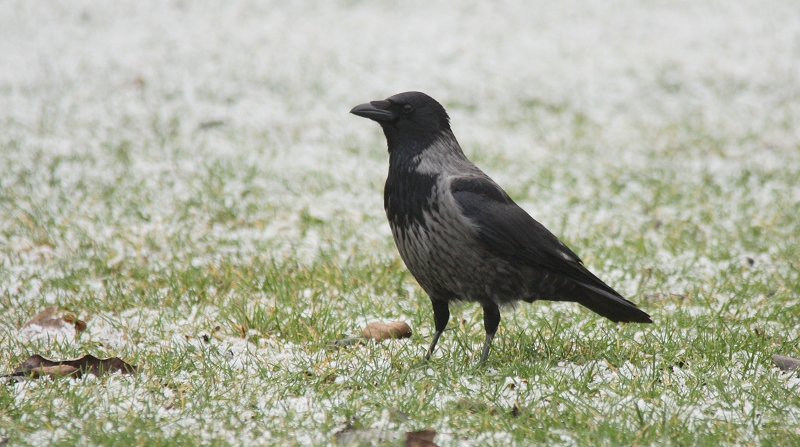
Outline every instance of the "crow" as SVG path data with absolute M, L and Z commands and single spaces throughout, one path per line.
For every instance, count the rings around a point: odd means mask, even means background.
M 431 300 L 434 316 L 435 332 L 425 358 L 429 359 L 449 320 L 449 303 L 455 301 L 478 302 L 484 310 L 485 340 L 479 364 L 485 363 L 501 319 L 500 308 L 520 300 L 527 302 L 542 300 L 575 302 L 615 322 L 651 323 L 650 316 L 590 272 L 574 252 L 514 202 L 505 191 L 466 157 L 450 128 L 450 119 L 443 106 L 425 93 L 411 91 L 356 106 L 349 113 L 375 121 L 381 126 L 387 141 L 389 156 L 389 169 L 384 192 L 384 207 L 397 248 L 405 264 Z

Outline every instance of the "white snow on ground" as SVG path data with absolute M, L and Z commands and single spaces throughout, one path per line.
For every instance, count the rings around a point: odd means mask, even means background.
M 203 266 L 230 255 L 255 256 L 264 248 L 298 250 L 310 260 L 331 234 L 344 234 L 343 246 L 373 247 L 378 257 L 391 253 L 388 228 L 383 219 L 381 191 L 386 168 L 385 141 L 376 126 L 347 114 L 355 104 L 414 89 L 429 93 L 446 105 L 461 144 L 500 184 L 529 197 L 520 204 L 567 239 L 578 239 L 585 228 L 644 228 L 654 218 L 702 223 L 691 212 L 659 207 L 650 216 L 635 209 L 624 223 L 616 215 L 648 189 L 633 177 L 608 212 L 585 211 L 569 201 L 603 195 L 599 186 L 577 178 L 573 185 L 558 181 L 559 174 L 620 166 L 633 171 L 649 165 L 652 153 L 683 153 L 676 185 L 707 174 L 732 194 L 746 195 L 764 208 L 752 221 L 768 222 L 775 214 L 769 203 L 778 191 L 800 202 L 800 184 L 754 184 L 745 189 L 732 184 L 743 167 L 772 171 L 799 160 L 790 151 L 800 140 L 800 14 L 795 1 L 704 1 L 426 2 L 91 1 L 6 1 L 0 16 L 0 172 L 0 190 L 20 180 L 36 188 L 6 190 L 0 210 L 0 299 L 5 317 L 0 323 L 0 352 L 19 354 L 30 349 L 46 355 L 80 351 L 82 342 L 98 343 L 114 353 L 208 350 L 208 355 L 240 372 L 242 386 L 265 392 L 242 413 L 323 421 L 344 396 L 283 395 L 264 377 L 252 376 L 257 364 L 278 364 L 304 371 L 298 357 L 326 355 L 303 347 L 222 337 L 211 349 L 186 328 L 215 326 L 214 308 L 167 316 L 159 309 L 139 309 L 94 315 L 82 337 L 60 333 L 54 338 L 17 330 L 20 323 L 49 304 L 105 294 L 102 282 L 54 294 L 41 291 L 44 282 L 63 279 L 63 262 L 79 249 L 102 256 L 108 269 L 124 269 L 126 260 L 145 259 L 154 269 L 177 260 Z M 670 276 L 670 293 L 683 294 L 695 280 L 713 277 L 748 256 L 769 268 L 771 255 L 739 249 L 740 259 L 717 261 L 659 247 L 659 233 L 648 228 L 642 237 L 659 248 L 652 261 Z M 210 414 L 179 410 L 164 408 L 165 434 L 188 429 L 235 443 L 269 443 L 269 433 L 232 432 Z M 130 377 L 108 380 L 106 401 L 96 410 L 122 414 L 153 399 Z M 718 401 L 710 391 L 706 401 L 679 416 L 688 426 L 743 417 L 753 403 Z M 656 373 L 629 363 L 615 370 L 599 362 L 559 365 L 556 372 L 570 378 L 592 370 L 595 382 L 614 383 Z M 499 404 L 546 405 L 547 389 L 537 388 L 536 380 L 508 377 Z M 640 276 L 599 260 L 586 259 L 627 293 L 636 292 Z M 57 427 L 30 435 L 33 444 L 56 441 L 79 427 Z M 437 404 L 456 401 L 484 384 L 466 379 Z M 603 392 L 596 398 L 614 412 L 614 405 L 661 405 L 653 401 L 622 401 Z M 591 137 L 596 150 L 582 154 L 564 150 L 564 143 Z M 332 434 L 308 431 L 296 435 L 300 444 L 329 443 Z M 530 176 L 549 164 L 557 178 L 544 189 Z M 237 173 L 217 190 L 201 190 L 218 171 Z M 460 445 L 444 419 L 438 427 L 440 445 Z M 342 229 L 303 228 L 303 219 L 341 222 Z M 483 433 L 478 442 L 502 444 L 509 441 L 507 432 Z M 691 383 L 691 369 L 677 369 L 664 379 Z M 15 384 L 17 400 L 42 383 Z M 661 404 L 674 407 L 682 395 L 662 395 Z M 172 240 L 185 240 L 184 249 L 162 250 Z M 108 203 L 136 203 L 137 209 L 109 208 Z M 154 320 L 167 321 L 156 334 L 147 331 Z M 708 140 L 686 146 L 699 129 Z M 209 394 L 227 392 L 219 383 L 209 385 Z M 171 379 L 177 386 L 195 379 L 178 375 Z M 723 305 L 688 309 L 701 315 Z M 340 371 L 359 359 L 340 358 Z M 233 224 L 215 216 L 245 216 Z M 367 318 L 361 315 L 348 325 L 358 328 Z M 789 378 L 786 389 L 798 389 L 797 378 Z M 562 434 L 563 444 L 575 443 L 569 433 Z

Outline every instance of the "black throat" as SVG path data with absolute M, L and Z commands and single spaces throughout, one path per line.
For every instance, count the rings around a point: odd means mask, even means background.
M 415 224 L 427 228 L 423 214 L 438 211 L 438 204 L 435 199 L 436 193 L 435 189 L 439 174 L 433 173 L 421 173 L 418 169 L 424 151 L 439 138 L 443 136 L 440 132 L 422 141 L 416 139 L 390 138 L 387 131 L 387 140 L 389 147 L 389 169 L 384 192 L 384 206 L 388 220 L 395 227 L 404 228 Z

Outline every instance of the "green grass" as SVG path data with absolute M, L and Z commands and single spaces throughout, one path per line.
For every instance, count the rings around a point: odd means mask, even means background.
M 702 128 L 677 129 L 677 123 L 647 129 L 655 145 L 627 161 L 625 148 L 609 147 L 601 126 L 567 107 L 524 106 L 539 114 L 582 116 L 554 128 L 564 138 L 543 143 L 549 155 L 537 164 L 512 154 L 474 153 L 481 166 L 510 180 L 507 188 L 515 199 L 567 241 L 592 268 L 653 315 L 654 325 L 616 326 L 575 305 L 538 303 L 506 311 L 487 366 L 475 367 L 483 337 L 481 312 L 474 304 L 458 306 L 431 362 L 421 362 L 433 329 L 429 301 L 402 264 L 385 229 L 379 198 L 385 158 L 347 146 L 329 148 L 376 172 L 364 180 L 304 166 L 287 169 L 279 149 L 255 166 L 245 154 L 214 154 L 211 136 L 188 137 L 175 121 L 165 130 L 158 120 L 143 140 L 99 141 L 109 151 L 80 151 L 61 156 L 31 140 L 3 139 L 0 151 L 7 169 L 0 188 L 2 263 L 0 270 L 0 348 L 7 371 L 35 352 L 55 359 L 82 355 L 119 356 L 142 369 L 138 376 L 39 380 L 0 387 L 0 434 L 12 445 L 139 445 L 326 444 L 345 426 L 406 431 L 435 427 L 440 445 L 470 444 L 671 445 L 790 445 L 800 443 L 800 380 L 773 367 L 771 354 L 799 356 L 800 232 L 797 192 L 800 164 L 797 145 L 791 142 L 758 155 L 740 151 L 749 141 L 716 137 Z M 87 319 L 88 331 L 75 339 L 21 339 L 18 331 L 27 320 L 52 302 Z M 415 331 L 411 339 L 333 349 L 329 342 L 357 334 L 368 321 L 406 320 Z M 134 161 L 157 157 L 156 171 L 135 166 Z M 154 141 L 167 152 L 156 156 L 150 149 Z

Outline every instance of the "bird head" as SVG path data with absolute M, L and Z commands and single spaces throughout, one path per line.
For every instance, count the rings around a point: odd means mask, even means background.
M 380 124 L 387 139 L 390 153 L 396 148 L 419 147 L 425 147 L 440 136 L 442 132 L 450 132 L 449 118 L 443 106 L 426 94 L 419 92 L 404 92 L 390 97 L 384 100 L 378 100 L 356 106 L 349 112 L 355 115 L 373 120 Z

